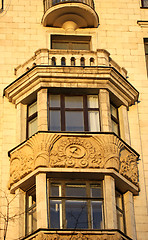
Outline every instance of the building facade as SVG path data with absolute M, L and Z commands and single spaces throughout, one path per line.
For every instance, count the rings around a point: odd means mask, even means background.
M 26 1 L 18 0 L 13 1 L 3 0 L 0 6 L 0 111 L 1 115 L 0 122 L 0 153 L 0 239 L 55 240 L 148 240 L 148 150 L 147 146 L 148 136 L 148 110 L 147 106 L 148 96 L 148 81 L 147 77 L 148 67 L 148 0 L 134 0 L 124 1 L 106 0 L 102 1 L 98 0 L 37 0 Z

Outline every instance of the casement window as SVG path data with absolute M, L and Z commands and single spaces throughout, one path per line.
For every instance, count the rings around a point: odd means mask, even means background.
M 142 0 L 142 7 L 144 8 L 148 8 L 148 0 Z
M 123 195 L 117 191 L 116 192 L 116 203 L 117 219 L 117 225 L 118 229 L 125 233 L 125 223 L 124 208 L 123 199 Z
M 56 49 L 79 50 L 90 50 L 90 42 L 91 38 L 87 36 L 72 36 L 66 35 L 68 36 L 62 35 L 52 35 L 51 38 L 51 49 Z
M 27 106 L 27 134 L 26 132 L 27 137 L 28 137 L 32 136 L 36 131 L 37 133 L 37 103 L 36 101 L 31 104 Z
M 102 186 L 100 182 L 73 182 L 67 181 L 57 182 L 53 182 L 49 180 L 49 225 L 51 229 L 104 229 L 103 208 Z
M 147 38 L 145 39 L 144 40 L 145 54 L 146 65 L 147 71 L 147 76 L 148 74 L 148 39 Z M 147 2 L 148 2 L 148 1 L 147 0 Z
M 36 187 L 32 188 L 28 191 L 26 193 L 26 234 L 29 234 L 36 230 L 37 226 L 36 208 L 36 192 L 35 188 Z
M 93 131 L 98 132 L 100 131 L 99 114 L 99 110 L 98 95 L 84 95 L 80 96 L 62 95 L 57 95 L 49 94 L 48 105 L 49 105 L 48 110 L 49 108 L 48 121 L 48 130 L 55 131 L 75 131 L 79 132 L 84 131 Z
M 118 108 L 112 104 L 110 105 L 111 113 L 111 119 L 112 127 L 112 131 L 118 135 L 119 136 L 120 135 L 119 128 L 119 123 L 118 112 Z

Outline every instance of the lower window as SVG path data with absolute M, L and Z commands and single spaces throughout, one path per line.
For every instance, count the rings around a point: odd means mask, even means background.
M 36 192 L 35 188 L 36 187 L 32 188 L 28 191 L 27 190 L 26 197 L 26 233 L 27 235 L 35 231 L 37 227 L 37 223 L 36 210 Z
M 90 183 L 86 182 L 82 183 L 76 182 L 65 182 L 60 183 L 56 182 L 50 182 L 49 185 L 49 224 L 50 228 L 55 229 L 100 229 L 104 228 L 103 211 L 103 207 L 102 188 L 101 183 Z

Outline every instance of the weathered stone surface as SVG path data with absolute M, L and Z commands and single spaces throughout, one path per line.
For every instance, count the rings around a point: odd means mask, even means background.
M 16 182 L 17 182 L 29 173 L 39 167 L 56 168 L 85 168 L 114 169 L 133 183 L 137 185 L 138 183 L 138 174 L 137 161 L 138 155 L 131 149 L 126 146 L 118 137 L 113 134 L 104 134 L 90 135 L 90 134 L 86 136 L 74 134 L 68 135 L 63 134 L 43 133 L 39 133 L 34 135 L 21 146 L 12 151 L 10 155 L 10 186 Z

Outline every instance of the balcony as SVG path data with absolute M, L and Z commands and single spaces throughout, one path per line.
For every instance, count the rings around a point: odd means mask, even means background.
M 110 239 L 119 240 L 130 240 L 132 239 L 126 236 L 118 230 L 110 230 L 92 231 L 81 231 L 81 233 L 80 233 L 76 231 L 54 231 L 52 232 L 48 230 L 39 230 L 29 236 L 22 239 L 23 240 L 62 240 L 94 240 L 99 239 L 112 240 Z
M 92 89 L 108 89 L 110 93 L 114 96 L 118 96 L 118 101 L 122 102 L 125 106 L 129 106 L 135 102 L 138 98 L 138 92 L 126 79 L 127 73 L 125 69 L 120 67 L 117 63 L 110 58 L 110 54 L 105 50 L 99 49 L 95 52 L 96 51 L 90 51 L 84 50 L 80 51 L 74 50 L 55 50 L 41 49 L 36 51 L 33 57 L 31 58 L 23 64 L 18 66 L 15 70 L 15 72 L 17 79 L 12 83 L 4 89 L 4 95 L 8 98 L 10 102 L 17 104 L 32 94 L 36 92 L 41 88 L 51 88 L 56 87 L 65 88 L 77 88 L 89 90 Z M 61 60 L 64 55 L 66 65 L 61 65 Z M 71 65 L 71 59 L 74 57 L 76 61 L 74 66 Z M 80 65 L 80 61 L 82 58 L 85 59 L 85 65 Z M 52 65 L 52 60 L 54 57 L 56 60 L 56 65 Z M 89 61 L 93 58 L 93 62 Z
M 42 19 L 43 26 L 54 27 L 60 27 L 67 28 L 67 24 L 68 24 L 68 28 L 72 27 L 74 31 L 77 28 L 88 28 L 97 27 L 99 23 L 99 21 L 97 13 L 95 12 L 93 0 L 68 0 L 70 1 L 62 0 L 44 0 L 44 15 Z
M 118 184 L 122 185 L 123 190 L 131 189 L 135 194 L 138 190 L 138 175 L 137 160 L 139 155 L 129 146 L 125 143 L 113 133 L 99 133 L 95 134 L 91 133 L 86 134 L 84 133 L 79 134 L 77 133 L 61 133 L 39 132 L 9 152 L 10 158 L 10 186 L 13 190 L 19 185 L 23 188 L 34 181 L 34 177 L 37 173 L 39 171 L 47 172 L 51 177 L 54 176 L 63 177 L 64 174 L 71 176 L 71 172 L 78 177 L 79 174 L 84 177 L 91 178 L 93 172 L 93 178 L 103 178 L 104 173 L 114 176 L 115 179 L 118 179 Z

